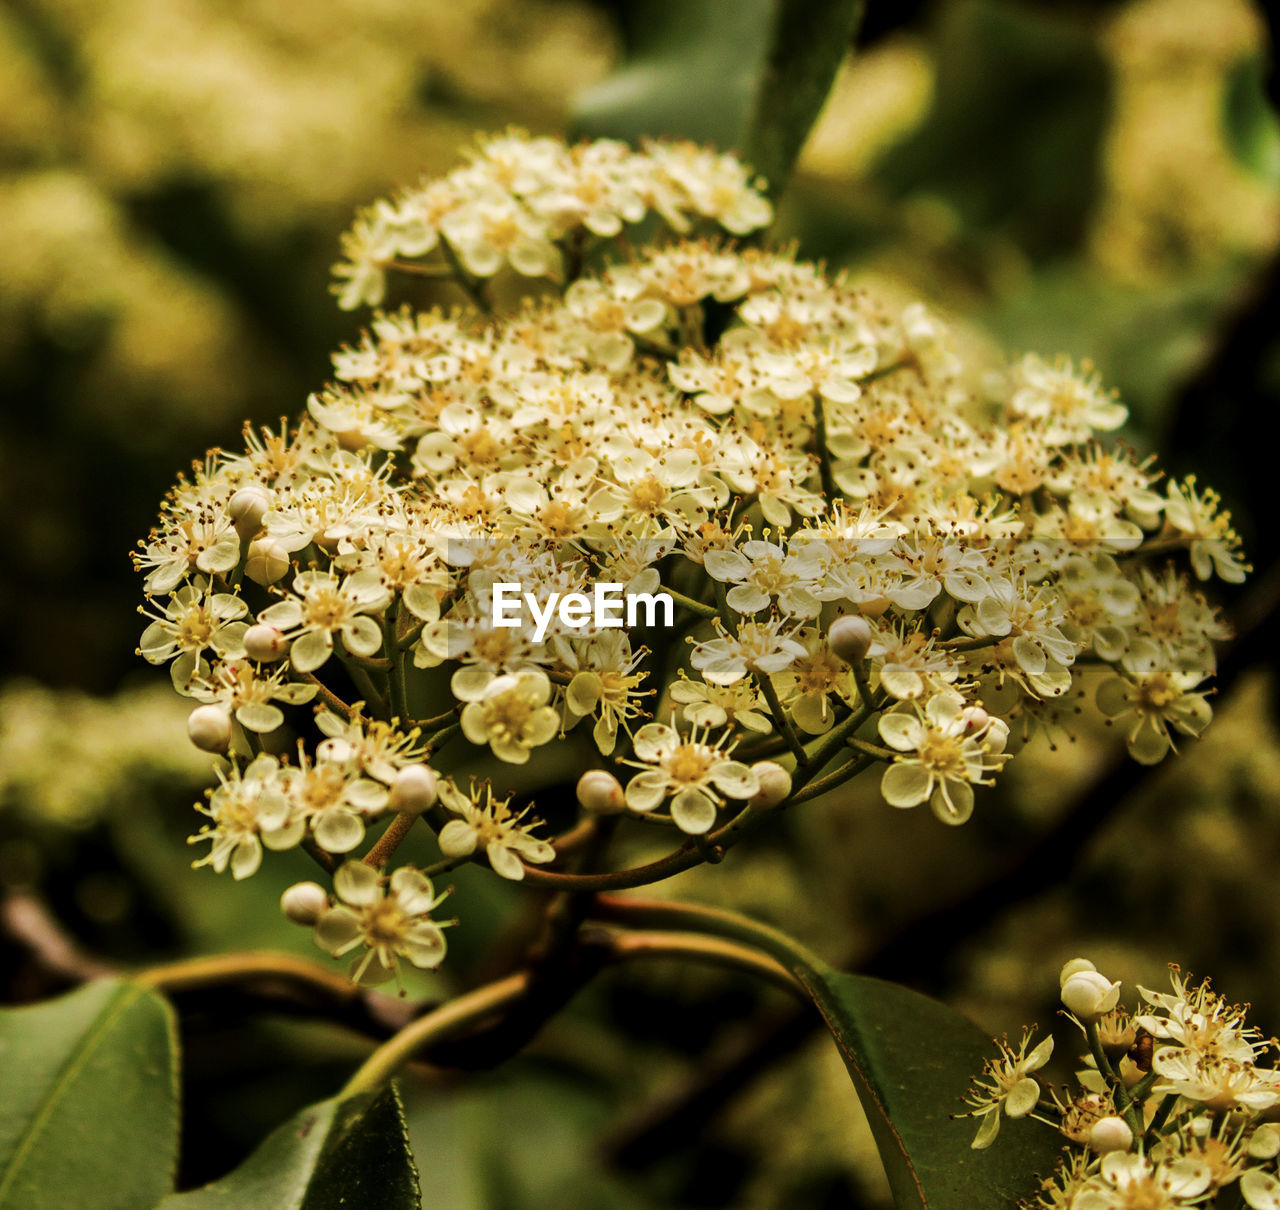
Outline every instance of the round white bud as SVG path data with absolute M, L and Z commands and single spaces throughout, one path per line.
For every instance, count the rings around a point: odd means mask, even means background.
M 304 881 L 292 885 L 283 892 L 280 903 L 283 914 L 292 922 L 306 926 L 314 925 L 322 914 L 330 906 L 330 899 L 323 887 L 313 881 Z
M 779 805 L 790 795 L 793 784 L 791 774 L 777 762 L 767 760 L 758 762 L 751 766 L 752 772 L 756 775 L 759 785 L 758 791 L 747 800 L 749 806 L 755 809 L 770 809 Z
M 1118 1001 L 1120 985 L 1112 983 L 1096 970 L 1080 970 L 1070 975 L 1061 986 L 1061 1000 L 1065 1007 L 1083 1022 L 1090 1021 L 1115 1007 Z
M 1134 1141 L 1132 1129 L 1120 1116 L 1107 1116 L 1096 1121 L 1090 1129 L 1089 1140 L 1089 1147 L 1100 1155 L 1116 1151 L 1129 1151 Z
M 859 615 L 846 615 L 835 619 L 828 631 L 827 640 L 831 651 L 840 658 L 850 663 L 860 661 L 865 658 L 873 639 L 873 631 L 867 620 Z
M 605 770 L 594 769 L 586 771 L 579 779 L 576 790 L 578 801 L 584 809 L 595 814 L 605 815 L 618 814 L 625 810 L 625 799 L 621 784 L 613 774 Z
M 246 556 L 245 573 L 250 579 L 262 586 L 267 586 L 276 582 L 285 576 L 290 567 L 289 553 L 277 539 L 265 537 L 257 539 L 250 543 Z
M 262 486 L 250 485 L 237 490 L 228 502 L 227 510 L 241 539 L 249 539 L 257 535 L 262 526 L 262 520 L 272 504 L 271 495 Z
M 259 623 L 251 626 L 244 633 L 242 640 L 246 656 L 258 662 L 272 662 L 283 657 L 288 651 L 289 643 L 278 629 L 266 624 Z
M 209 704 L 196 707 L 189 716 L 187 726 L 189 738 L 196 747 L 208 752 L 222 753 L 226 751 L 230 743 L 232 734 L 232 722 L 230 714 L 224 709 L 216 705 Z
M 419 815 L 434 805 L 438 797 L 438 778 L 434 770 L 422 763 L 416 763 L 400 770 L 391 785 L 390 804 L 398 813 L 406 815 Z
M 991 717 L 984 707 L 975 704 L 964 707 L 959 714 L 967 734 L 975 734 L 984 730 L 991 723 Z
M 1070 960 L 1063 965 L 1060 972 L 1060 989 L 1071 976 L 1077 973 L 1087 971 L 1096 971 L 1096 967 L 1090 960 L 1083 958 L 1076 958 Z

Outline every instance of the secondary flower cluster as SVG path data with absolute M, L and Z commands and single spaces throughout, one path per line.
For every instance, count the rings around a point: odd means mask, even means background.
M 383 272 L 419 256 L 439 257 L 475 308 L 378 313 L 295 426 L 247 433 L 243 452 L 214 451 L 173 489 L 136 559 L 149 601 L 140 652 L 195 701 L 191 738 L 232 758 L 206 808 L 207 863 L 243 878 L 257 868 L 262 849 L 306 844 L 329 866 L 353 854 L 381 819 L 421 815 L 438 834 L 442 868 L 474 858 L 512 879 L 557 856 L 524 806 L 510 808 L 485 781 L 459 788 L 481 754 L 510 767 L 561 744 L 585 813 L 621 812 L 726 844 L 753 812 L 826 789 L 878 763 L 885 801 L 958 823 L 1029 732 L 1095 712 L 1116 720 L 1135 759 L 1153 763 L 1210 720 L 1205 690 L 1223 624 L 1191 580 L 1243 578 L 1237 542 L 1215 496 L 1097 439 L 1127 416 L 1088 368 L 1026 356 L 993 378 L 958 355 L 944 325 L 918 304 L 897 312 L 793 255 L 689 236 L 694 220 L 740 234 L 768 222 L 769 204 L 736 159 L 683 145 L 565 144 L 511 134 L 483 142 L 468 167 L 376 206 L 357 222 L 338 273 L 347 305 L 381 297 Z M 548 603 L 605 583 L 675 601 L 675 627 L 574 627 Z M 364 878 L 355 894 L 402 904 L 361 917 L 374 972 L 390 971 L 386 924 L 429 898 Z M 504 266 L 552 281 L 507 316 L 493 315 L 484 280 Z M 494 616 L 496 584 L 515 584 L 548 625 Z M 631 247 L 620 230 L 650 212 L 671 229 L 648 247 Z M 402 834 L 388 832 L 367 857 L 376 873 Z M 318 735 L 297 706 L 321 702 Z
M 1280 1101 L 1280 1072 L 1274 1067 L 1278 1046 L 1246 1023 L 1246 1008 L 1231 1005 L 1206 982 L 1195 985 L 1175 966 L 1170 993 L 1138 988 L 1143 1002 L 1136 1012 L 1119 1005 L 1120 989 L 1082 958 L 1064 966 L 1060 985 L 1067 1016 L 1084 1034 L 1088 1047 L 1075 1091 L 1046 1093 L 1032 1073 L 1045 1066 L 1054 1048 L 1050 1037 L 1028 1052 L 1029 1033 L 1016 1049 L 1004 1041 L 966 1097 L 981 1124 L 973 1146 L 980 1149 L 993 1143 L 1002 1117 L 1033 1117 L 1058 1129 L 1071 1146 L 1029 1210 L 1174 1210 L 1179 1207 L 1245 1205 L 1257 1210 L 1280 1208 L 1280 1181 L 1276 1174 L 1280 1129 L 1273 1120 Z
M 699 220 L 711 220 L 735 235 L 745 235 L 770 223 L 773 211 L 738 160 L 686 143 L 647 142 L 639 153 L 618 141 L 600 140 L 571 147 L 554 138 L 531 138 L 514 131 L 481 140 L 467 165 L 365 209 L 343 241 L 345 260 L 336 266 L 338 304 L 346 309 L 383 302 L 386 269 L 433 253 L 477 278 L 489 278 L 507 265 L 526 277 L 564 278 L 566 254 L 576 256 L 585 237 L 614 237 L 652 213 L 680 232 Z

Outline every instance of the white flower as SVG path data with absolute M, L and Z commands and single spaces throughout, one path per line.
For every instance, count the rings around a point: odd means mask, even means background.
M 1121 659 L 1122 675 L 1113 676 L 1098 686 L 1096 698 L 1099 709 L 1123 728 L 1130 755 L 1141 764 L 1158 764 L 1173 746 L 1170 728 L 1192 737 L 1201 734 L 1211 721 L 1212 713 L 1204 692 L 1195 689 L 1202 679 L 1199 671 L 1186 671 L 1169 664 L 1155 644 L 1147 640 L 1138 640 Z
M 408 865 L 395 870 L 387 883 L 377 870 L 360 862 L 347 862 L 334 875 L 334 888 L 340 902 L 322 913 L 314 926 L 314 938 L 318 947 L 335 956 L 342 956 L 362 945 L 367 949 L 352 962 L 351 979 L 364 986 L 375 986 L 398 976 L 397 962 L 402 957 L 420 969 L 436 969 L 444 959 L 447 946 L 441 925 L 430 919 L 430 914 L 444 899 L 446 894 L 436 894 L 429 878 Z
M 339 636 L 347 650 L 357 656 L 372 657 L 382 645 L 382 627 L 367 614 L 380 612 L 389 602 L 391 596 L 373 571 L 360 571 L 344 578 L 331 571 L 310 570 L 299 573 L 292 587 L 297 596 L 288 598 L 262 611 L 258 621 L 276 628 L 293 641 L 288 659 L 298 672 L 312 672 L 322 666 L 332 654 L 335 635 Z
M 769 734 L 774 726 L 767 713 L 767 705 L 753 682 L 749 680 L 740 680 L 728 686 L 722 686 L 691 679 L 683 671 L 667 691 L 671 700 L 684 706 L 683 715 L 691 724 L 710 729 L 731 725 L 762 734 Z
M 945 691 L 930 698 L 922 713 L 916 709 L 881 715 L 878 731 L 887 744 L 899 754 L 884 772 L 880 788 L 885 799 L 892 806 L 906 808 L 928 801 L 935 814 L 945 823 L 963 824 L 973 812 L 973 784 L 991 784 L 990 774 L 1000 768 L 1005 760 L 998 746 L 986 739 L 992 725 L 990 718 L 976 729 L 960 695 Z
M 741 623 L 735 635 L 729 635 L 717 619 L 718 638 L 695 645 L 690 661 L 709 683 L 716 685 L 732 685 L 746 677 L 751 672 L 769 675 L 779 673 L 797 658 L 806 654 L 806 648 L 788 632 L 783 634 L 784 618 L 762 622 L 748 621 Z
M 260 867 L 263 846 L 276 851 L 291 848 L 301 840 L 305 830 L 305 820 L 290 802 L 282 782 L 280 766 L 274 757 L 263 753 L 242 770 L 234 761 L 226 773 L 218 772 L 219 785 L 210 792 L 207 806 L 196 807 L 212 821 L 189 839 L 191 843 L 211 841 L 211 849 L 195 866 L 210 865 L 221 874 L 229 865 L 234 878 L 240 880 L 250 876 Z
M 1196 1205 L 1211 1185 L 1212 1169 L 1201 1159 L 1186 1157 L 1156 1162 L 1140 1154 L 1114 1151 L 1102 1157 L 1100 1173 L 1087 1182 L 1072 1204 L 1072 1210 L 1128 1210 L 1137 1206 L 1145 1210 L 1175 1210 L 1180 1207 Z
M 283 670 L 278 669 L 265 674 L 247 659 L 218 662 L 206 674 L 193 677 L 188 691 L 198 701 L 217 705 L 234 714 L 237 721 L 247 730 L 262 734 L 273 732 L 284 723 L 284 714 L 274 702 L 296 705 L 303 704 L 313 699 L 318 691 L 316 686 L 285 682 Z
M 208 668 L 201 655 L 206 651 L 212 651 L 222 659 L 243 655 L 243 635 L 248 626 L 240 620 L 247 614 L 247 606 L 242 599 L 232 594 L 212 592 L 209 581 L 202 578 L 180 588 L 172 594 L 160 613 L 143 613 L 153 619 L 141 636 L 139 652 L 150 664 L 161 664 L 173 659 L 170 672 L 175 687 L 185 694 L 192 679 Z
M 385 786 L 362 776 L 358 767 L 351 759 L 334 759 L 318 752 L 313 763 L 300 745 L 298 766 L 284 766 L 280 772 L 280 783 L 296 814 L 310 829 L 318 845 L 327 852 L 338 854 L 350 852 L 363 840 L 365 832 L 364 819 L 386 810 L 390 794 Z
M 1050 365 L 1033 355 L 1027 355 L 1014 369 L 1012 376 L 1013 393 L 1008 406 L 1011 414 L 1041 423 L 1046 443 L 1054 446 L 1086 441 L 1094 431 L 1111 431 L 1121 426 L 1129 416 L 1127 408 L 1102 389 L 1090 366 L 1085 365 L 1083 374 L 1077 372 L 1067 359 Z
M 1168 521 L 1179 534 L 1190 538 L 1189 553 L 1193 569 L 1200 580 L 1208 580 L 1212 574 L 1229 583 L 1242 583 L 1249 568 L 1238 558 L 1239 539 L 1230 526 L 1230 513 L 1219 511 L 1220 497 L 1211 490 L 1198 493 L 1193 475 L 1180 485 L 1172 481 L 1168 483 L 1165 515 Z
M 776 598 L 780 612 L 789 617 L 815 618 L 822 607 L 811 591 L 823 573 L 819 552 L 804 544 L 795 551 L 787 552 L 782 546 L 766 541 L 752 540 L 744 543 L 740 551 L 710 550 L 705 554 L 704 565 L 714 579 L 735 585 L 727 593 L 727 604 L 738 613 L 749 616 L 768 608 Z
M 725 798 L 748 799 L 759 790 L 758 778 L 746 765 L 730 758 L 731 748 L 725 749 L 726 736 L 713 746 L 695 728 L 686 740 L 672 726 L 651 722 L 636 732 L 634 747 L 637 759 L 625 762 L 642 770 L 629 781 L 625 791 L 626 803 L 633 811 L 650 812 L 671 796 L 671 817 L 682 831 L 697 835 L 709 831 Z
M 1031 1073 L 1042 1068 L 1052 1055 L 1054 1043 L 1052 1037 L 1047 1037 L 1027 1053 L 1032 1034 L 1025 1032 L 1016 1050 L 1005 1040 L 997 1040 L 998 1058 L 985 1060 L 982 1074 L 976 1077 L 964 1100 L 973 1107 L 968 1115 L 982 1118 L 979 1129 L 972 1143 L 972 1149 L 986 1149 L 997 1137 L 1002 1115 L 1012 1118 L 1026 1117 L 1035 1109 L 1040 1097 L 1040 1085 Z
M 441 850 L 447 857 L 462 857 L 482 848 L 494 871 L 504 878 L 518 881 L 524 878 L 524 862 L 545 863 L 555 859 L 555 850 L 550 844 L 532 835 L 532 829 L 540 824 L 539 820 L 522 822 L 529 809 L 516 813 L 509 809 L 510 796 L 497 800 L 488 781 L 477 787 L 473 785 L 469 794 L 462 793 L 450 781 L 442 781 L 439 786 L 441 803 L 461 818 L 449 820 L 440 831 L 438 838 Z
M 560 728 L 559 713 L 548 704 L 551 696 L 551 686 L 546 674 L 538 669 L 525 668 L 516 673 L 499 676 L 490 682 L 479 700 L 468 702 L 461 715 L 462 730 L 468 741 L 478 745 L 488 744 L 497 758 L 509 763 L 522 764 L 528 761 L 532 749 L 550 741 Z

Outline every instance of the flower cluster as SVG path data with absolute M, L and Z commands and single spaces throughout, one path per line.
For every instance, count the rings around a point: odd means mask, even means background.
M 710 220 L 735 235 L 745 235 L 770 223 L 773 211 L 738 160 L 686 143 L 649 142 L 637 153 L 621 142 L 600 140 L 571 147 L 552 137 L 532 138 L 513 131 L 480 141 L 470 163 L 439 179 L 432 179 L 363 211 L 342 242 L 345 259 L 335 267 L 339 305 L 347 309 L 383 301 L 387 267 L 437 253 L 477 279 L 490 278 L 506 265 L 525 277 L 563 277 L 566 254 L 580 255 L 583 239 L 615 237 L 652 213 L 678 231 L 686 231 L 698 220 Z M 618 308 L 615 301 L 586 289 L 577 293 L 580 310 L 617 309 L 620 323 L 644 331 L 653 308 Z
M 1045 1093 L 1032 1073 L 1046 1063 L 1054 1047 L 1051 1037 L 1026 1054 L 1027 1038 L 1016 1051 L 1004 1042 L 967 1094 L 971 1115 L 982 1119 L 973 1147 L 984 1148 L 995 1140 L 1001 1117 L 1035 1117 L 1057 1129 L 1070 1144 L 1055 1175 L 1029 1210 L 1116 1210 L 1135 1206 L 1157 1210 L 1210 1205 L 1246 1205 L 1254 1210 L 1280 1208 L 1280 1178 L 1275 1174 L 1280 1138 L 1273 1111 L 1280 1102 L 1280 1071 L 1276 1070 L 1277 1044 L 1246 1023 L 1246 1008 L 1231 1005 L 1205 981 L 1197 985 L 1173 967 L 1170 993 L 1139 988 L 1142 1003 L 1135 1013 L 1119 1004 L 1121 986 L 1105 978 L 1084 958 L 1063 967 L 1060 992 L 1069 1017 L 1084 1034 L 1088 1048 L 1074 1093 Z
M 357 221 L 338 272 L 345 305 L 378 300 L 386 272 L 405 265 L 446 273 L 474 307 L 375 313 L 359 342 L 334 355 L 335 376 L 294 427 L 246 432 L 243 451 L 215 450 L 170 492 L 157 527 L 135 555 L 149 601 L 140 652 L 196 701 L 191 738 L 231 759 L 206 807 L 207 864 L 247 876 L 267 849 L 304 844 L 328 862 L 354 855 L 374 827 L 399 816 L 367 856 L 376 871 L 419 816 L 439 836 L 439 869 L 477 859 L 508 879 L 559 858 L 527 809 L 485 785 L 458 788 L 479 756 L 515 769 L 557 745 L 572 769 L 611 780 L 579 801 L 696 837 L 707 853 L 737 837 L 766 804 L 813 795 L 878 765 L 884 800 L 958 823 L 1032 731 L 1114 719 L 1135 759 L 1153 763 L 1208 723 L 1214 640 L 1226 630 L 1195 582 L 1240 579 L 1247 571 L 1219 499 L 1193 482 L 1163 481 L 1151 462 L 1103 439 L 1127 414 L 1090 367 L 1026 356 L 997 373 L 961 358 L 945 326 L 918 303 L 897 312 L 791 253 L 739 247 L 728 238 L 766 224 L 771 207 L 738 160 L 683 144 L 564 143 L 512 133 L 482 141 L 467 166 L 375 206 Z M 674 605 L 672 627 L 651 610 L 628 628 L 575 624 L 552 604 L 605 584 Z M 486 280 L 503 269 L 544 282 L 508 316 L 492 313 Z M 670 229 L 650 247 L 631 247 L 622 231 L 652 213 Z M 495 586 L 516 584 L 524 605 L 514 619 L 495 606 Z M 314 697 L 322 706 L 317 735 L 296 708 Z

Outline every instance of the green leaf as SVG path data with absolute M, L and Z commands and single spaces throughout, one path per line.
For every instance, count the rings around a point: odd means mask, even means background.
M 899 1210 L 1004 1210 L 1037 1191 L 1036 1173 L 1047 1176 L 1054 1167 L 1063 1141 L 1056 1132 L 1035 1121 L 1008 1122 L 993 1147 L 979 1152 L 970 1147 L 977 1127 L 972 1119 L 951 1120 L 970 1081 L 994 1050 L 989 1039 L 973 1024 L 943 1004 L 897 985 L 816 965 L 796 969 L 835 1038 L 863 1103 Z
M 157 1210 L 334 1210 L 367 1207 L 379 1210 L 420 1210 L 421 1200 L 417 1171 L 411 1155 L 401 1102 L 393 1085 L 378 1091 L 324 1101 L 307 1108 L 273 1132 L 240 1167 L 224 1178 L 200 1189 L 166 1198 Z
M 137 984 L 116 980 L 94 982 L 46 1004 L 0 1011 L 0 1069 L 3 1073 L 3 1094 L 0 1098 L 0 1210 L 135 1210 L 152 1206 L 172 1187 L 178 1136 L 177 1085 L 177 1047 L 170 1010 L 160 995 Z
M 767 178 L 771 195 L 777 197 L 830 89 L 838 67 L 851 42 L 863 10 L 863 0 L 687 0 L 634 0 L 624 11 L 629 54 L 621 69 L 583 94 L 576 104 L 575 127 L 580 134 L 637 141 L 642 135 L 686 138 L 739 152 L 747 163 Z

